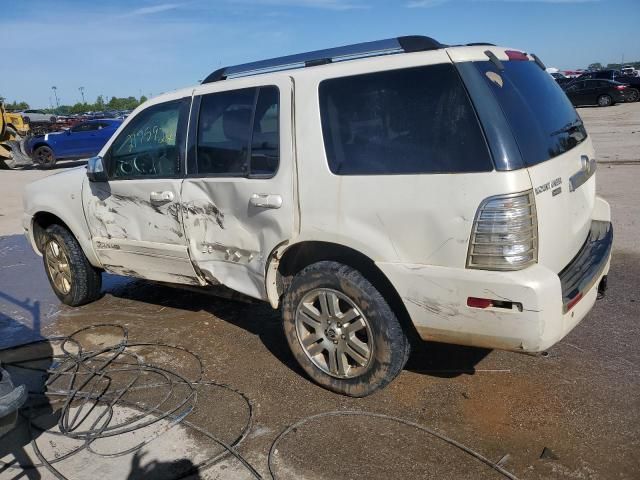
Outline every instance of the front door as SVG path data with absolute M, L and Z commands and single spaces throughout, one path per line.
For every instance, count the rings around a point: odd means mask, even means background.
M 274 248 L 292 237 L 294 228 L 293 157 L 291 105 L 292 83 L 289 77 L 261 86 L 253 79 L 246 79 L 244 88 L 226 91 L 224 82 L 203 85 L 196 89 L 190 124 L 189 140 L 188 174 L 182 186 L 183 220 L 191 256 L 199 271 L 212 283 L 219 282 L 233 289 L 257 298 L 266 298 L 264 277 L 266 262 Z
M 109 182 L 88 182 L 83 191 L 83 202 L 95 250 L 105 269 L 109 272 L 153 280 L 196 285 L 201 283 L 188 255 L 186 240 L 182 226 L 182 210 L 180 206 L 180 190 L 183 177 L 184 151 L 190 99 L 186 98 L 153 105 L 136 115 L 110 145 L 104 158 L 105 167 L 109 178 Z

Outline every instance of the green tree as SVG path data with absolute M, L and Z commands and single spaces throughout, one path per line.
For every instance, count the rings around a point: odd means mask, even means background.
M 29 104 L 28 103 L 23 101 L 19 102 L 13 101 L 15 102 L 9 103 L 5 103 L 5 105 L 6 109 L 11 111 L 24 110 L 29 108 Z
M 95 104 L 92 106 L 94 111 L 100 111 L 104 110 L 105 106 L 105 104 L 104 99 L 102 95 L 99 95 L 96 100 Z
M 603 67 L 601 63 L 597 62 L 595 63 L 593 63 L 588 66 L 588 70 L 601 70 Z
M 139 104 L 141 104 L 147 101 L 149 99 L 145 96 L 143 95 L 140 97 Z

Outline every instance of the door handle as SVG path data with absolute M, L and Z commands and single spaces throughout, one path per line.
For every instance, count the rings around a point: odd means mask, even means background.
M 165 203 L 170 202 L 174 200 L 174 193 L 171 191 L 163 191 L 159 192 L 150 192 L 150 201 L 153 203 Z
M 260 208 L 275 209 L 281 208 L 283 202 L 281 195 L 271 194 L 260 194 L 254 193 L 250 199 L 250 205 Z

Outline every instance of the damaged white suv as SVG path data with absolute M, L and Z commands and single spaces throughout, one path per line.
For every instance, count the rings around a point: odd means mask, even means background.
M 595 153 L 577 112 L 535 55 L 484 44 L 447 47 L 427 37 L 401 37 L 224 68 L 211 74 L 201 85 L 160 96 L 137 108 L 86 169 L 74 169 L 33 183 L 26 189 L 24 229 L 35 250 L 43 255 L 46 272 L 58 297 L 67 305 L 80 305 L 99 298 L 102 271 L 156 281 L 204 287 L 221 284 L 282 309 L 285 335 L 296 359 L 313 380 L 335 392 L 362 397 L 389 383 L 404 367 L 414 338 L 522 352 L 538 352 L 555 344 L 583 319 L 606 284 L 613 237 L 608 203 L 595 195 Z

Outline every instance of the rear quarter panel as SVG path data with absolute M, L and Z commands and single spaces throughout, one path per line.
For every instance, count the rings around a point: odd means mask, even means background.
M 318 86 L 323 79 L 389 69 L 451 62 L 445 51 L 432 51 L 345 63 L 341 69 L 320 67 L 296 73 L 296 141 L 298 161 L 301 221 L 298 241 L 315 240 L 337 243 L 356 249 L 375 261 L 437 265 L 464 268 L 472 224 L 479 204 L 489 196 L 528 190 L 532 185 L 526 171 L 450 174 L 339 176 L 330 171 L 325 153 L 319 109 Z

